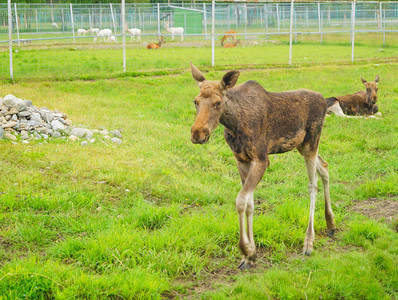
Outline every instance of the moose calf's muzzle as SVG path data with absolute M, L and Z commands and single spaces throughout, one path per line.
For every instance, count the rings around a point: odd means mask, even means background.
M 205 127 L 199 128 L 194 124 L 191 128 L 191 139 L 192 143 L 197 144 L 203 144 L 207 142 L 209 138 L 210 134 L 210 132 L 209 128 Z

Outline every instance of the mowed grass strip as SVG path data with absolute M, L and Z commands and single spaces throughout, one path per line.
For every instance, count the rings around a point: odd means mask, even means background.
M 31 80 L 46 79 L 59 80 L 82 79 L 97 79 L 123 76 L 127 76 L 123 72 L 123 54 L 121 44 L 90 44 L 79 45 L 30 45 L 19 48 L 17 53 L 13 53 L 14 80 Z M 212 66 L 211 42 L 192 40 L 183 44 L 176 42 L 172 42 L 169 37 L 165 37 L 166 43 L 162 48 L 155 51 L 146 49 L 146 43 L 128 45 L 126 51 L 126 67 L 127 75 L 142 76 L 167 74 L 171 72 L 181 73 L 188 63 L 192 62 L 197 66 Z M 244 67 L 288 66 L 289 60 L 289 42 L 288 35 L 261 37 L 251 36 L 248 32 L 248 38 L 240 36 L 242 44 L 235 48 L 222 48 L 218 39 L 215 50 L 215 67 L 236 65 Z M 324 33 L 322 45 L 318 35 L 298 35 L 292 50 L 292 65 L 324 64 L 350 62 L 352 51 L 348 34 L 330 34 Z M 355 60 L 375 60 L 396 59 L 398 55 L 397 33 L 388 33 L 386 39 L 386 45 L 382 45 L 383 38 L 380 33 L 364 34 L 358 33 L 355 48 Z M 0 50 L 0 78 L 9 79 L 9 63 L 8 48 L 4 47 Z M 157 41 L 154 36 L 150 42 Z
M 192 101 L 198 90 L 188 70 L 182 75 L 90 81 L 3 84 L 0 88 L 0 96 L 11 93 L 21 98 L 32 100 L 35 105 L 61 110 L 76 123 L 93 128 L 123 129 L 123 144 L 116 147 L 97 142 L 87 147 L 62 140 L 15 145 L 7 141 L 0 141 L 0 227 L 0 295 L 5 298 L 58 298 L 126 298 L 199 297 L 212 299 L 235 298 L 393 298 L 398 296 L 398 240 L 396 219 L 373 219 L 350 210 L 351 202 L 370 199 L 398 201 L 397 118 L 398 113 L 397 64 L 376 65 L 315 67 L 290 70 L 268 70 L 242 71 L 239 83 L 249 80 L 258 80 L 268 91 L 281 91 L 307 87 L 328 96 L 350 93 L 363 89 L 360 76 L 370 81 L 379 74 L 379 107 L 383 115 L 381 119 L 344 119 L 333 116 L 327 117 L 321 140 L 320 154 L 329 164 L 332 202 L 338 228 L 335 241 L 326 237 L 322 191 L 320 187 L 315 220 L 316 239 L 314 256 L 301 257 L 301 248 L 308 219 L 309 199 L 304 161 L 296 151 L 270 157 L 271 164 L 255 193 L 256 205 L 254 230 L 260 256 L 255 269 L 238 273 L 235 268 L 240 260 L 238 248 L 238 222 L 234 205 L 241 181 L 232 154 L 224 140 L 221 126 L 215 131 L 206 145 L 193 145 L 190 141 L 190 128 L 195 117 Z M 224 73 L 211 71 L 205 75 L 211 80 L 219 80 Z

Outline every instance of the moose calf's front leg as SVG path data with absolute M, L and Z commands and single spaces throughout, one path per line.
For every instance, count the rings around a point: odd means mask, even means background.
M 258 183 L 261 179 L 269 162 L 267 160 L 263 162 L 253 161 L 249 164 L 250 166 L 247 173 L 244 167 L 238 164 L 242 178 L 243 186 L 236 199 L 236 206 L 239 216 L 240 236 L 239 247 L 244 257 L 238 267 L 240 269 L 249 269 L 253 264 L 256 257 L 256 249 L 254 241 L 253 228 L 253 220 L 254 206 L 253 193 Z M 247 224 L 245 224 L 245 216 L 246 220 Z
M 250 268 L 253 264 L 256 258 L 256 249 L 254 241 L 253 232 L 253 217 L 254 209 L 253 192 L 247 194 L 243 194 L 242 191 L 238 195 L 236 201 L 236 206 L 238 213 L 239 217 L 240 235 L 239 246 L 243 256 L 242 260 L 238 267 L 240 269 L 246 269 Z M 247 224 L 245 224 L 245 217 L 246 215 Z

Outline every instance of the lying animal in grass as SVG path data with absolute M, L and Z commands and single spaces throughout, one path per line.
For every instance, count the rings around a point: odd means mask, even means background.
M 228 39 L 229 38 L 233 38 L 231 39 L 235 42 L 237 38 L 237 34 L 236 31 L 232 30 L 228 30 L 222 38 L 221 41 L 221 46 L 223 46 L 224 41 Z
M 236 41 L 232 43 L 224 44 L 222 43 L 223 48 L 233 48 L 237 46 L 239 43 L 240 45 L 240 40 L 236 40 Z
M 335 97 L 326 98 L 328 106 L 327 113 L 333 113 L 338 116 L 347 117 L 356 116 L 354 117 L 363 116 L 375 116 L 373 115 L 381 116 L 381 114 L 378 110 L 378 106 L 376 105 L 377 99 L 377 93 L 378 89 L 377 84 L 379 80 L 378 74 L 373 82 L 368 82 L 361 77 L 362 83 L 365 85 L 366 89 L 365 91 L 360 91 L 353 94 Z
M 159 38 L 159 42 L 157 43 L 150 43 L 147 45 L 147 49 L 157 49 L 161 48 L 161 46 L 165 43 L 163 39 L 163 36 L 160 36 Z

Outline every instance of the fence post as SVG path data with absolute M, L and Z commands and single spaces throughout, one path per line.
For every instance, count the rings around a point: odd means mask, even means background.
M 206 9 L 206 5 L 207 4 L 203 3 L 203 7 L 204 21 L 204 26 L 205 36 L 205 40 L 207 40 L 207 16 Z
M 125 29 L 126 25 L 125 18 L 125 0 L 123 0 L 121 1 L 121 5 L 122 29 L 122 34 L 123 52 L 123 72 L 126 72 L 126 42 Z
M 72 3 L 70 3 L 70 7 L 71 23 L 72 33 L 73 39 L 73 43 L 76 44 L 75 40 L 74 27 L 74 21 L 73 12 Z
M 102 28 L 102 6 L 100 9 L 100 28 Z
M 16 3 L 14 3 L 15 15 L 16 26 L 17 34 L 18 43 L 18 47 L 20 47 L 20 42 L 19 27 L 18 20 L 17 7 Z
M 38 32 L 38 14 L 37 9 L 35 9 L 35 13 L 36 25 L 36 32 Z
M 231 13 L 228 5 L 227 9 L 228 13 L 228 30 L 232 29 L 231 28 Z
M 63 33 L 65 30 L 65 23 L 64 18 L 63 7 L 61 10 L 61 18 L 62 24 L 61 29 Z
M 319 31 L 321 39 L 320 41 L 322 45 L 323 39 L 323 37 L 321 25 L 321 15 L 320 2 L 318 2 L 318 19 Z
M 244 20 L 245 28 L 244 26 L 245 30 L 245 39 L 247 39 L 247 30 L 248 18 L 248 14 L 247 3 L 245 3 L 244 6 L 244 10 L 245 22 Z
M 113 10 L 112 3 L 110 3 L 110 7 L 112 20 L 114 30 L 116 41 L 117 42 L 116 28 L 114 14 L 113 15 Z
M 293 64 L 292 63 L 292 43 L 293 29 L 293 25 L 294 7 L 294 0 L 291 0 L 290 20 L 290 36 L 289 53 L 289 65 Z
M 214 68 L 215 52 L 214 54 L 215 50 L 215 0 L 212 0 L 212 65 Z
M 239 21 L 238 23 L 238 19 L 239 9 L 237 5 L 235 8 L 235 19 L 236 29 L 238 29 Z
M 8 0 L 8 22 L 9 40 L 9 56 L 10 74 L 10 79 L 13 80 L 13 69 L 12 44 L 12 15 L 11 4 L 11 0 Z
M 268 39 L 268 13 L 267 4 L 264 4 L 265 10 L 265 18 L 266 34 L 266 39 Z
M 294 36 L 295 44 L 297 44 L 297 14 L 295 10 L 294 12 Z
M 352 37 L 351 39 L 352 43 L 351 60 L 353 63 L 354 61 L 354 44 L 355 44 L 354 40 L 355 36 L 355 16 L 356 4 L 356 0 L 354 0 L 352 3 L 352 14 L 351 12 L 352 18 Z
M 279 11 L 279 6 L 277 2 L 276 4 L 276 10 L 277 20 L 277 24 L 278 32 L 280 32 L 280 26 Z
M 158 27 L 157 29 L 158 37 L 160 37 L 160 5 L 161 4 L 157 3 L 157 16 L 158 22 L 157 26 L 158 24 L 157 28 Z
M 384 15 L 384 19 L 383 17 L 383 13 L 382 4 L 380 1 L 380 17 L 381 29 L 383 33 L 383 46 L 385 46 L 385 19 L 384 21 L 385 17 L 385 13 Z

